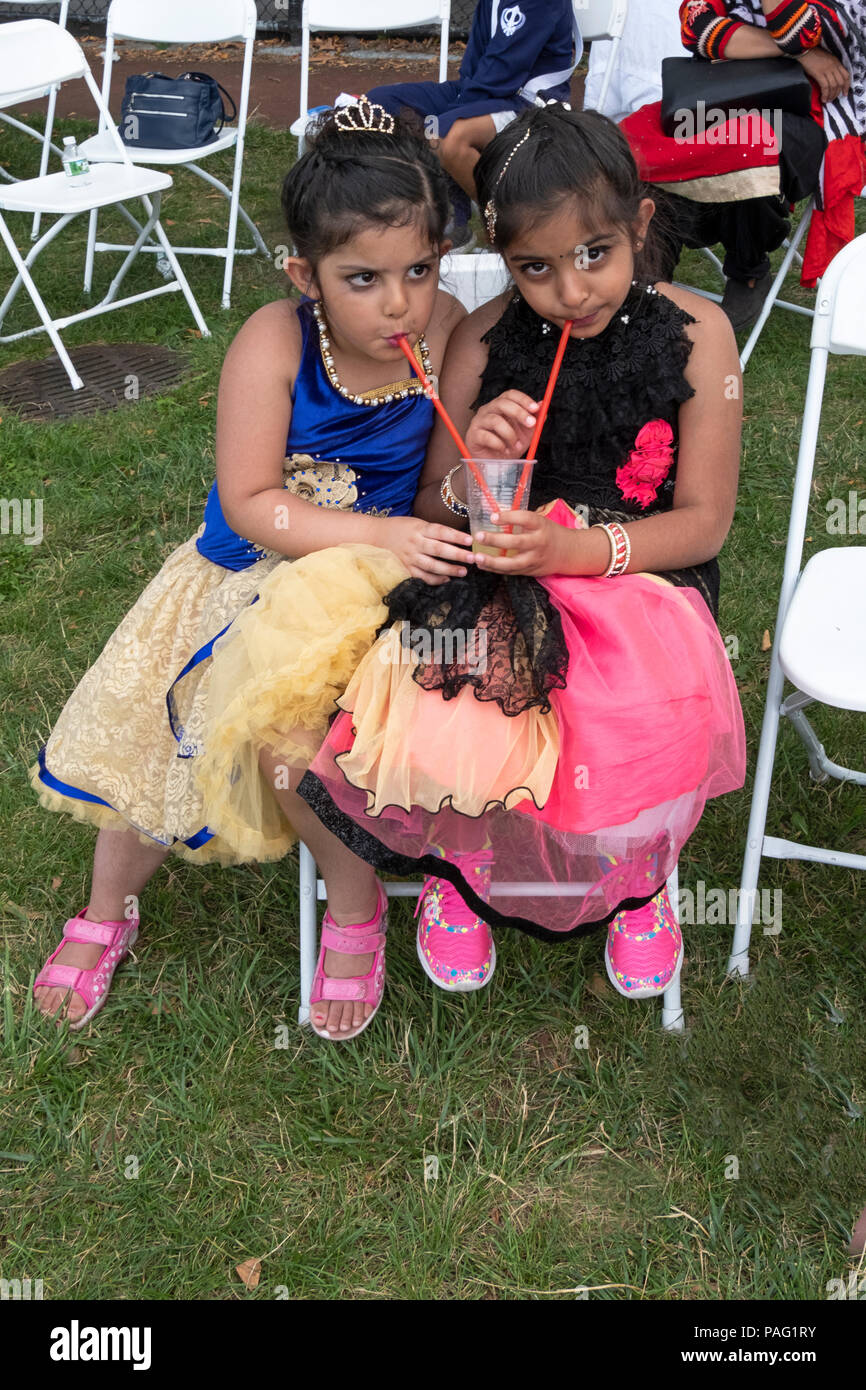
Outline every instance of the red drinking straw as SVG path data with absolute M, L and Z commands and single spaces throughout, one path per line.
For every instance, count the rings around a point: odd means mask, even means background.
M 391 336 L 388 341 L 402 350 L 456 444 L 462 458 L 469 466 L 491 511 L 495 513 L 499 510 L 476 463 L 470 458 L 467 446 L 454 425 L 435 388 L 409 346 L 408 339 L 405 334 Z
M 529 460 L 534 459 L 547 416 L 573 322 L 569 320 L 565 322 L 554 360 L 550 376 L 537 419 L 527 456 Z M 519 510 L 529 481 L 530 471 L 528 464 L 524 468 L 514 497 L 513 510 Z

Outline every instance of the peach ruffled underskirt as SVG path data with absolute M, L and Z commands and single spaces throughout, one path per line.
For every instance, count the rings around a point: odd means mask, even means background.
M 493 701 L 481 702 L 469 686 L 448 703 L 413 680 L 414 663 L 395 626 L 366 655 L 339 702 L 342 709 L 310 768 L 318 784 L 308 799 L 335 829 L 341 812 L 365 834 L 364 853 L 381 867 L 404 873 L 440 854 L 452 863 L 482 850 L 493 852 L 494 881 L 547 885 L 540 897 L 499 891 L 493 902 L 502 920 L 565 933 L 605 919 L 625 900 L 644 900 L 671 873 L 708 800 L 743 785 L 745 763 L 744 729 L 736 686 L 721 638 L 704 601 L 694 589 L 674 587 L 651 575 L 628 575 L 616 580 L 556 576 L 542 580 L 560 614 L 569 655 L 566 687 L 552 692 L 549 714 L 530 709 L 510 719 Z M 556 892 L 561 883 L 584 886 L 569 897 Z

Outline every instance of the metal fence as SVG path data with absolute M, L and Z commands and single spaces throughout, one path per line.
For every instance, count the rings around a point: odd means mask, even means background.
M 288 40 L 300 42 L 302 0 L 257 0 L 260 32 L 285 33 Z M 83 23 L 104 21 L 110 0 L 71 0 L 69 11 L 70 22 Z M 467 36 L 476 0 L 452 0 L 451 13 L 451 33 L 456 38 L 463 38 Z M 4 2 L 0 11 L 0 19 L 45 17 L 57 18 L 57 5 L 27 6 L 16 13 L 14 0 L 10 4 Z M 426 31 L 419 29 L 411 32 L 421 35 Z

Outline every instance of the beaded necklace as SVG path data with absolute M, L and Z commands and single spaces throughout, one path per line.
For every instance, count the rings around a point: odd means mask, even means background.
M 343 387 L 336 374 L 326 319 L 318 301 L 314 301 L 313 308 L 318 327 L 322 360 L 331 385 L 344 398 L 356 404 L 373 407 L 411 396 L 424 394 L 423 388 L 417 379 L 404 380 L 386 385 L 357 395 Z M 434 374 L 426 339 L 420 335 L 415 351 L 428 378 Z

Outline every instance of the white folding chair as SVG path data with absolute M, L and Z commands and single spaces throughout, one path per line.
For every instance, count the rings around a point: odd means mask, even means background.
M 443 258 L 440 269 L 440 286 L 459 298 L 470 312 L 502 292 L 511 281 L 504 261 L 496 252 Z M 326 901 L 325 884 L 317 875 L 316 864 L 308 847 L 302 841 L 299 845 L 301 1000 L 297 1019 L 301 1025 L 309 1023 L 309 1002 L 317 955 L 317 901 Z M 504 893 L 522 897 L 563 895 L 578 896 L 587 892 L 587 885 L 575 884 L 493 883 L 492 896 Z M 684 1017 L 681 1005 L 680 984 L 678 978 L 663 995 L 662 1028 L 674 1032 L 684 1031 Z M 421 887 L 416 881 L 383 884 L 389 897 L 417 897 Z M 676 867 L 668 880 L 670 900 L 675 912 L 678 908 L 678 872 Z
M 235 255 L 270 254 L 261 234 L 240 203 L 241 178 L 257 12 L 254 0 L 141 0 L 112 0 L 107 16 L 102 91 L 105 107 L 109 106 L 115 40 L 119 38 L 171 44 L 183 44 L 243 40 L 244 56 L 236 127 L 226 127 L 208 144 L 185 150 L 129 147 L 129 156 L 135 164 L 184 167 L 223 194 L 230 204 L 227 242 L 224 247 L 175 246 L 176 255 L 214 256 L 225 260 L 221 307 L 229 308 Z M 199 161 L 212 155 L 235 148 L 232 189 L 198 165 Z M 95 252 L 126 250 L 128 245 L 96 241 L 97 217 L 95 210 L 90 219 L 85 276 L 85 291 L 89 293 Z M 111 133 L 103 128 L 95 137 L 82 143 L 82 150 L 92 162 L 114 159 Z M 255 243 L 253 247 L 236 249 L 237 217 L 245 223 Z M 161 255 L 160 247 L 150 242 L 141 249 Z M 125 214 L 135 230 L 140 233 L 140 225 L 129 213 Z
M 48 101 L 45 129 L 42 134 L 18 119 L 10 116 L 0 109 L 0 120 L 20 130 L 41 142 L 42 146 L 39 174 L 41 176 L 47 172 L 49 152 L 53 152 L 62 159 L 62 152 L 51 140 L 54 119 L 56 99 L 56 87 L 47 90 L 26 94 L 20 99 L 29 103 L 47 95 Z M 60 28 L 65 29 L 68 11 L 69 0 L 0 0 L 0 4 L 13 6 L 17 10 L 26 7 L 57 5 L 60 11 L 56 22 Z M 31 240 L 35 241 L 38 235 L 41 216 L 36 212 L 31 230 Z M 17 182 L 16 177 L 0 167 L 0 176 L 9 182 Z
M 811 338 L 811 360 L 766 701 L 747 836 L 733 945 L 727 969 L 731 975 L 748 975 L 748 951 L 762 857 L 834 864 L 866 871 L 866 856 L 803 844 L 766 835 L 765 829 L 780 717 L 788 717 L 806 746 L 812 777 L 818 781 L 832 777 L 866 786 L 866 773 L 846 768 L 830 761 L 802 710 L 814 702 L 845 710 L 866 712 L 866 545 L 836 547 L 816 552 L 800 572 L 829 353 L 866 356 L 866 238 L 864 234 L 845 247 L 830 264 L 819 287 Z M 783 700 L 785 679 L 795 687 Z
M 343 0 L 304 0 L 302 18 L 302 44 L 299 119 L 291 128 L 298 137 L 298 152 L 303 155 L 309 108 L 310 34 L 317 31 L 362 33 L 371 31 L 398 30 L 425 25 L 438 25 L 440 29 L 440 42 L 438 82 L 447 81 L 450 14 L 450 0 L 368 0 L 357 12 Z
M 11 342 L 43 331 L 47 332 L 75 390 L 83 385 L 60 339 L 59 330 L 89 317 L 162 294 L 182 290 L 202 336 L 210 335 L 159 218 L 161 195 L 173 182 L 169 175 L 133 166 L 103 103 L 82 49 L 71 35 L 48 20 L 36 19 L 0 25 L 0 99 L 59 86 L 65 81 L 81 77 L 86 83 L 115 146 L 115 162 L 93 167 L 89 183 L 82 186 L 63 171 L 0 187 L 0 233 L 17 273 L 0 306 L 0 327 L 22 285 L 26 287 L 42 325 L 0 337 L 0 342 Z M 56 238 L 77 215 L 132 199 L 141 199 L 148 218 L 111 284 L 100 304 L 76 314 L 52 318 L 31 276 L 30 268 L 45 247 Z M 149 235 L 155 234 L 176 277 L 175 281 L 120 300 L 115 297 L 127 272 Z M 57 214 L 57 219 L 22 259 L 3 212 Z
M 610 49 L 596 110 L 604 114 L 608 92 L 615 68 L 628 14 L 628 0 L 573 0 L 574 16 L 584 42 L 610 41 Z

